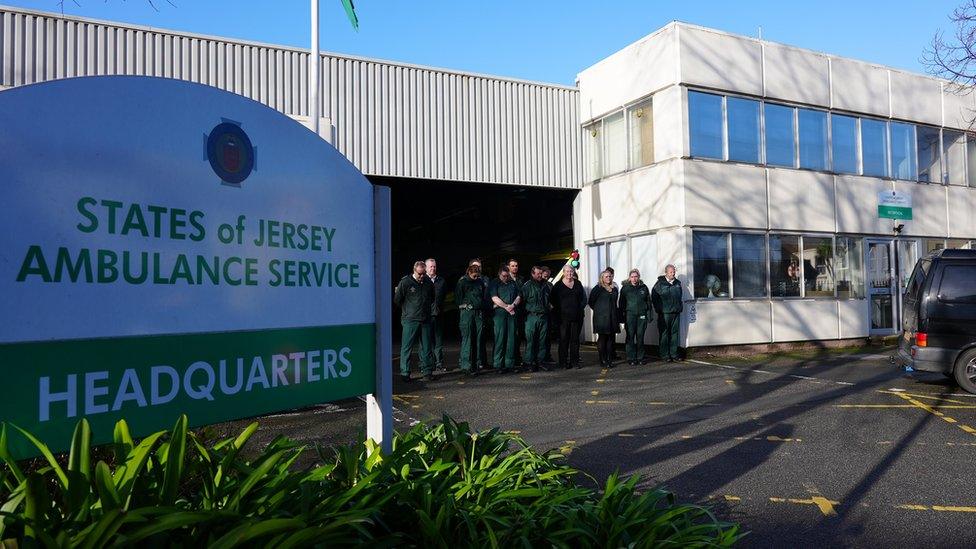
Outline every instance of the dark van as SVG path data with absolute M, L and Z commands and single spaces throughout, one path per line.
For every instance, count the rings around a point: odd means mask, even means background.
M 965 391 L 976 394 L 976 250 L 942 249 L 919 260 L 910 278 L 903 301 L 903 333 L 899 343 L 898 362 L 903 365 L 909 365 L 920 371 L 939 372 L 954 378 Z

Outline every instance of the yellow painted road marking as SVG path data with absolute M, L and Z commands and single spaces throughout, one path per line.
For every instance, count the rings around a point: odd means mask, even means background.
M 839 408 L 853 409 L 858 408 L 874 408 L 878 409 L 895 408 L 916 408 L 916 406 L 912 404 L 836 404 L 832 407 Z M 976 409 L 976 405 L 931 405 L 932 408 L 937 409 Z
M 969 404 L 965 401 L 957 400 L 946 398 L 945 397 L 951 395 L 932 394 L 926 395 L 907 392 L 903 390 L 890 389 L 889 391 L 881 390 L 877 392 L 887 394 L 906 395 L 917 398 L 923 399 L 934 400 L 956 404 Z
M 591 393 L 592 396 L 596 396 L 599 395 L 600 392 L 597 390 L 592 390 Z
M 930 413 L 951 424 L 955 424 L 969 434 L 976 434 L 976 430 L 968 426 L 960 424 L 954 419 L 940 412 L 933 407 L 918 400 L 904 393 L 899 392 L 893 394 L 911 403 L 917 407 Z
M 897 508 L 908 510 L 928 511 L 945 512 L 957 512 L 976 513 L 976 506 L 954 506 L 934 505 L 930 506 L 914 504 L 903 504 L 894 506 Z
M 618 436 L 621 437 L 633 437 L 637 436 L 635 434 L 627 433 L 618 433 Z
M 589 405 L 596 404 L 618 404 L 619 402 L 620 401 L 612 400 L 586 400 L 585 403 Z
M 600 379 L 599 379 L 594 380 L 598 383 L 605 383 L 606 380 L 602 378 Z
M 525 376 L 520 376 L 520 379 L 525 380 L 530 380 L 531 378 L 531 376 L 527 375 L 523 375 Z
M 840 502 L 827 499 L 821 496 L 814 495 L 809 499 L 787 498 L 782 498 L 770 497 L 769 500 L 775 503 L 788 503 L 810 505 L 816 505 L 824 516 L 836 516 L 835 505 L 840 505 Z

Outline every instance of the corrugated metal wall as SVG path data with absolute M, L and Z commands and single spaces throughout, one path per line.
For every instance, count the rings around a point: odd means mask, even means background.
M 334 145 L 366 174 L 399 177 L 568 188 L 582 187 L 582 158 L 578 108 L 578 91 L 574 88 L 483 76 L 344 56 L 322 55 L 322 116 L 331 119 L 335 127 Z M 11 87 L 58 78 L 111 74 L 147 75 L 183 79 L 219 87 L 254 99 L 292 116 L 308 116 L 307 51 L 179 33 L 0 7 L 0 86 Z

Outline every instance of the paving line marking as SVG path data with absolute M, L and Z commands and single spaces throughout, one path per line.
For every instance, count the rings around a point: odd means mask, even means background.
M 944 512 L 953 512 L 976 513 L 976 506 L 955 506 L 933 505 L 929 506 L 916 504 L 900 504 L 895 506 L 895 508 L 907 510 L 927 511 Z
M 834 506 L 840 505 L 840 502 L 828 499 L 821 496 L 813 496 L 809 499 L 787 498 L 770 497 L 769 501 L 776 503 L 787 503 L 807 505 L 813 505 L 817 507 L 824 516 L 837 516 Z
M 835 408 L 875 408 L 879 409 L 892 408 L 916 408 L 916 406 L 912 404 L 836 404 L 831 406 Z M 937 409 L 976 409 L 976 405 L 932 405 L 932 408 Z
M 976 435 L 976 430 L 969 426 L 958 423 L 956 419 L 950 417 L 939 411 L 933 407 L 918 400 L 904 393 L 896 393 L 897 396 L 911 403 L 917 407 L 951 424 L 954 424 L 968 434 L 972 434 Z

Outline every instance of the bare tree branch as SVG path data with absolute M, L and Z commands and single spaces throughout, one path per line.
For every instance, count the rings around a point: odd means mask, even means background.
M 924 50 L 921 61 L 931 75 L 948 80 L 949 84 L 946 88 L 949 92 L 958 95 L 971 95 L 976 87 L 976 0 L 968 0 L 954 10 L 948 18 L 955 28 L 948 39 L 945 32 L 939 31 L 933 37 L 928 47 Z M 976 112 L 970 108 L 966 119 L 971 130 L 976 126 Z

